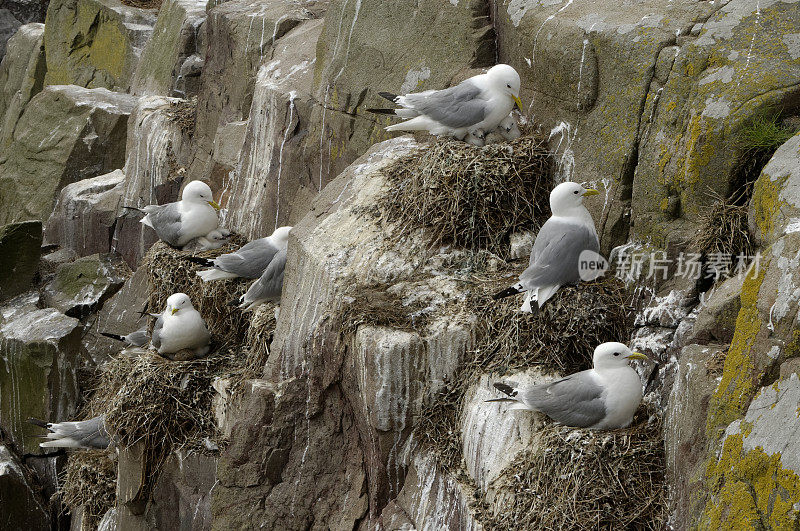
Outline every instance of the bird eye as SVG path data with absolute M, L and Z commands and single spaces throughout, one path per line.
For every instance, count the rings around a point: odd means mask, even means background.
M 507 84 L 507 88 L 511 88 L 510 84 Z
M 621 355 L 620 354 L 619 352 L 616 352 L 612 355 L 617 356 Z
M 573 193 L 577 195 L 579 192 L 578 190 L 574 191 Z

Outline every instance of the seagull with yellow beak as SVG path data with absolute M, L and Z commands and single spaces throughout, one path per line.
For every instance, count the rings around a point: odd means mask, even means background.
M 218 228 L 219 223 L 218 214 L 220 207 L 213 199 L 212 192 L 208 184 L 201 181 L 195 180 L 186 185 L 179 201 L 162 205 L 149 205 L 137 210 L 146 214 L 139 222 L 154 229 L 159 239 L 175 247 L 181 248 L 197 238 L 205 236 Z
M 153 347 L 163 356 L 169 357 L 183 350 L 190 351 L 192 357 L 199 357 L 208 353 L 211 336 L 201 315 L 193 306 L 189 296 L 183 293 L 175 293 L 168 298 L 166 308 L 159 316 L 154 325 L 151 342 Z
M 594 256 L 599 257 L 599 240 L 593 219 L 583 203 L 584 197 L 600 194 L 597 190 L 584 188 L 581 184 L 573 182 L 564 182 L 555 187 L 550 194 L 550 205 L 552 214 L 539 231 L 533 245 L 528 268 L 520 275 L 518 283 L 492 296 L 495 300 L 526 291 L 526 297 L 520 311 L 530 313 L 537 311 L 554 295 L 561 286 L 578 283 L 581 279 L 580 264 L 581 254 L 590 250 Z
M 384 92 L 378 94 L 401 107 L 396 109 L 367 109 L 371 112 L 382 114 L 393 114 L 407 120 L 387 127 L 386 131 L 427 131 L 435 135 L 451 136 L 463 141 L 470 131 L 492 131 L 509 115 L 515 105 L 522 111 L 522 104 L 519 97 L 520 85 L 520 76 L 514 68 L 506 64 L 498 64 L 489 69 L 486 73 L 471 77 L 455 86 L 440 90 L 430 90 L 422 92 L 400 95 Z
M 547 383 L 521 387 L 504 383 L 495 383 L 494 386 L 509 397 L 489 400 L 493 402 L 513 402 L 511 409 L 521 409 L 541 412 L 561 424 L 577 428 L 608 429 L 624 428 L 630 425 L 643 396 L 642 382 L 637 372 L 628 364 L 629 360 L 639 359 L 648 360 L 645 355 L 630 350 L 626 345 L 616 342 L 608 342 L 600 345 L 595 349 L 593 357 L 593 368 Z

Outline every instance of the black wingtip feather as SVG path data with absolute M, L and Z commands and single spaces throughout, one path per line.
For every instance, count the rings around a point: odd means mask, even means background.
M 492 297 L 493 300 L 496 300 L 521 293 L 515 286 L 511 286 L 494 294 Z
M 38 426 L 42 428 L 46 428 L 48 427 L 48 423 L 39 419 L 33 418 L 32 417 L 27 419 L 27 422 L 34 425 Z
M 516 395 L 514 388 L 506 384 L 501 382 L 496 382 L 498 383 L 494 383 L 494 387 L 505 394 L 512 397 Z
M 124 337 L 116 334 L 103 332 L 100 332 L 101 335 L 106 337 L 120 341 L 125 341 Z
M 200 257 L 190 256 L 182 256 L 182 258 L 193 263 L 204 266 L 208 267 L 212 267 L 214 264 L 213 260 L 208 259 Z
M 395 115 L 395 110 L 393 109 L 381 108 L 368 108 L 365 110 L 371 113 L 385 115 Z
M 395 102 L 395 101 L 398 96 L 395 94 L 388 92 L 383 91 L 385 92 L 379 92 L 378 94 L 382 97 L 390 101 Z

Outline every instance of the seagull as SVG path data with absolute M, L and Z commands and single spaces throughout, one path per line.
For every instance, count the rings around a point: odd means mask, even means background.
M 160 355 L 174 354 L 182 350 L 189 350 L 197 357 L 207 354 L 209 350 L 210 336 L 205 322 L 199 312 L 194 308 L 188 295 L 181 293 L 174 293 L 168 298 L 166 308 L 159 316 L 154 325 L 151 343 Z
M 481 129 L 472 129 L 468 131 L 463 141 L 469 144 L 481 147 L 487 144 L 499 143 L 499 142 L 515 140 L 521 136 L 521 132 L 515 119 L 511 113 L 505 118 L 504 118 L 496 128 L 488 133 L 484 133 Z
M 116 334 L 104 332 L 100 332 L 100 335 L 123 342 L 128 346 L 143 347 L 149 342 L 150 338 L 146 328 L 144 328 L 123 336 Z
M 583 204 L 583 197 L 600 194 L 597 190 L 584 188 L 580 183 L 564 182 L 555 187 L 550 194 L 550 204 L 552 215 L 541 228 L 535 239 L 530 257 L 529 266 L 519 277 L 520 282 L 493 295 L 495 300 L 523 292 L 528 292 L 520 311 L 531 314 L 535 309 L 531 304 L 535 302 L 537 311 L 564 285 L 577 283 L 581 278 L 579 268 L 579 259 L 584 251 L 599 253 L 599 240 L 595 226 L 590 214 Z
M 386 131 L 415 131 L 424 130 L 436 135 L 446 135 L 462 140 L 472 130 L 490 131 L 494 129 L 511 111 L 515 104 L 522 110 L 522 104 L 519 97 L 520 77 L 514 68 L 505 64 L 498 64 L 489 69 L 487 73 L 474 76 L 453 87 L 403 95 L 396 95 L 385 91 L 378 94 L 401 107 L 397 109 L 367 109 L 378 114 L 394 114 L 407 120 L 387 127 Z
M 161 205 L 149 205 L 137 210 L 146 214 L 139 222 L 154 229 L 159 238 L 174 247 L 183 247 L 194 239 L 208 234 L 219 226 L 217 212 L 221 207 L 213 200 L 212 192 L 209 186 L 204 182 L 195 180 L 186 185 L 182 193 L 180 201 Z
M 624 344 L 616 342 L 608 342 L 600 345 L 595 349 L 593 357 L 593 368 L 547 383 L 523 387 L 518 387 L 504 383 L 494 383 L 495 387 L 509 397 L 488 401 L 515 402 L 510 408 L 537 411 L 545 414 L 558 423 L 577 428 L 610 429 L 624 428 L 631 424 L 635 412 L 642 398 L 642 383 L 637 372 L 627 364 L 630 359 L 648 359 L 644 354 L 633 352 Z
M 237 278 L 255 279 L 259 278 L 279 252 L 286 249 L 291 226 L 285 226 L 277 229 L 270 236 L 249 242 L 234 252 L 222 255 L 212 260 L 196 257 L 185 257 L 189 261 L 213 268 L 196 272 L 203 281 Z
M 239 299 L 240 307 L 246 311 L 252 310 L 262 304 L 270 301 L 280 303 L 287 253 L 286 247 L 275 255 L 268 266 L 259 279 L 255 281 L 244 295 Z M 276 308 L 276 320 L 278 313 Z
M 105 427 L 105 414 L 83 421 L 73 421 L 57 423 L 50 423 L 30 417 L 27 422 L 48 430 L 48 434 L 42 437 L 50 440 L 40 443 L 41 448 L 69 448 L 102 449 L 108 448 L 111 443 L 110 437 Z
M 190 250 L 194 252 L 218 249 L 227 243 L 231 235 L 231 230 L 219 227 L 218 228 L 210 232 L 206 235 L 197 238 L 182 248 L 185 250 Z

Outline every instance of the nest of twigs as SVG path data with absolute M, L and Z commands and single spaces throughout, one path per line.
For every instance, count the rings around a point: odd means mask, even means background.
M 513 232 L 538 228 L 549 216 L 549 194 L 552 188 L 551 156 L 542 137 L 524 136 L 511 142 L 476 147 L 460 141 L 440 140 L 399 159 L 385 170 L 390 184 L 390 189 L 379 206 L 388 221 L 403 228 L 396 233 L 406 234 L 422 229 L 431 246 L 450 244 L 473 250 L 487 250 L 505 258 L 508 254 L 509 237 Z
M 667 517 L 667 496 L 665 478 L 665 454 L 660 415 L 641 407 L 631 428 L 609 431 L 577 430 L 564 427 L 553 427 L 544 432 L 538 448 L 523 453 L 492 484 L 498 492 L 496 505 L 491 506 L 485 501 L 477 504 L 476 510 L 485 529 L 625 529 L 660 530 L 665 528 Z
M 415 301 L 407 304 L 398 294 L 382 285 L 373 285 L 369 286 L 358 286 L 350 291 L 345 297 L 340 311 L 341 326 L 340 330 L 344 337 L 351 337 L 360 325 L 377 326 L 406 331 L 420 331 L 427 327 L 429 316 L 425 311 L 426 305 L 419 301 Z
M 211 406 L 215 392 L 211 384 L 215 378 L 241 377 L 245 371 L 246 357 L 236 350 L 222 349 L 205 358 L 191 361 L 171 361 L 150 352 L 134 355 L 119 355 L 102 366 L 98 386 L 87 408 L 91 416 L 105 414 L 107 427 L 115 442 L 125 448 L 142 442 L 145 476 L 151 489 L 156 480 L 160 467 L 171 452 L 181 449 L 192 451 L 211 451 L 222 444 Z
M 167 298 L 174 293 L 186 293 L 206 322 L 215 346 L 229 346 L 242 344 L 250 324 L 250 313 L 244 312 L 235 306 L 229 305 L 246 292 L 252 280 L 242 279 L 229 279 L 204 282 L 195 273 L 206 268 L 188 261 L 186 256 L 192 256 L 191 252 L 175 249 L 163 242 L 156 242 L 148 252 L 142 265 L 149 271 L 149 289 L 148 310 L 153 313 L 160 313 L 165 308 Z M 234 237 L 230 243 L 217 250 L 195 253 L 196 257 L 213 258 L 236 249 L 244 242 L 240 237 Z
M 516 274 L 483 280 L 477 288 L 473 300 L 468 303 L 477 313 L 476 348 L 468 353 L 457 375 L 423 412 L 416 427 L 418 438 L 432 450 L 446 469 L 455 471 L 461 466 L 462 456 L 460 421 L 466 390 L 484 374 L 490 373 L 500 376 L 538 366 L 545 372 L 567 374 L 592 367 L 593 349 L 601 343 L 629 337 L 632 330 L 633 314 L 629 296 L 623 283 L 610 275 L 593 282 L 563 287 L 552 297 L 537 315 L 519 313 L 523 295 L 493 301 L 489 295 L 515 282 Z
M 727 199 L 716 195 L 716 200 L 712 206 L 700 216 L 700 226 L 695 237 L 693 246 L 705 257 L 716 255 L 732 257 L 735 265 L 737 256 L 741 255 L 750 256 L 755 252 L 755 244 L 750 235 L 747 218 L 749 198 L 751 194 L 752 186 L 747 186 Z
M 189 99 L 174 101 L 170 101 L 169 106 L 166 111 L 167 116 L 180 127 L 182 134 L 187 137 L 193 136 L 195 129 L 195 123 L 197 104 L 197 97 L 193 97 Z M 162 0 L 141 0 L 144 2 L 150 2 L 158 5 L 152 5 L 159 8 Z M 128 1 L 141 1 L 139 0 L 125 0 Z
M 60 492 L 62 503 L 70 508 L 83 507 L 85 517 L 83 529 L 96 529 L 98 523 L 105 513 L 116 505 L 117 464 L 105 450 L 87 450 L 73 453 L 69 455 Z

